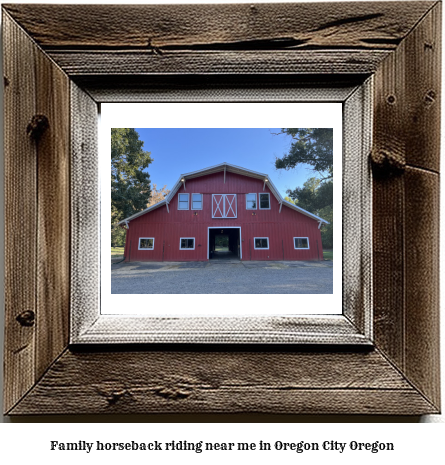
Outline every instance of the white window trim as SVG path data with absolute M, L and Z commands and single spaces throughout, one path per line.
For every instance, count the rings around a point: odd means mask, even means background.
M 196 240 L 195 242 L 195 237 L 181 237 L 179 243 L 179 250 L 195 250 L 195 246 Z M 181 243 L 183 239 L 193 239 L 193 248 L 183 248 L 181 247 Z
M 271 209 L 270 194 L 271 193 L 260 193 L 258 197 L 258 206 L 260 210 L 269 210 Z M 269 207 L 267 208 L 261 208 L 261 195 L 267 195 L 269 200 Z
M 150 251 L 154 250 L 155 238 L 153 237 L 140 237 L 139 239 L 138 246 L 138 250 L 141 250 Z M 151 248 L 141 248 L 140 245 L 141 240 L 145 240 L 143 239 L 152 239 L 153 241 L 153 247 Z
M 246 194 L 246 210 L 257 210 L 258 203 L 257 200 L 257 194 L 255 193 L 250 193 Z M 248 201 L 247 196 L 249 195 L 254 195 L 255 197 L 255 201 L 256 207 L 254 208 L 249 208 L 248 205 Z
M 254 237 L 254 250 L 269 250 L 269 237 Z M 267 239 L 267 248 L 259 247 L 258 249 L 255 245 L 256 238 L 257 239 Z
M 309 238 L 308 237 L 304 237 L 298 236 L 293 238 L 294 249 L 297 250 L 309 250 L 310 248 Z M 306 248 L 299 248 L 295 247 L 295 239 L 307 239 L 308 247 Z
M 237 205 L 237 194 L 212 194 L 212 201 L 211 205 L 212 215 L 212 219 L 237 219 L 237 210 L 238 212 Z M 220 196 L 222 196 L 222 212 L 223 216 L 221 217 L 215 217 L 214 215 L 213 204 L 213 200 L 215 195 Z M 234 205 L 235 206 L 236 212 L 235 216 L 231 217 L 226 216 L 227 214 L 225 204 L 226 200 L 226 196 L 228 196 L 228 195 L 232 196 L 233 195 L 234 197 L 232 205 L 232 210 Z M 221 204 L 219 208 L 221 211 Z
M 187 193 L 179 193 L 178 196 L 178 210 L 180 210 L 185 211 L 190 209 L 190 195 Z M 184 208 L 180 208 L 180 196 L 182 195 L 186 195 L 188 199 L 188 204 L 186 209 Z
M 191 196 L 191 205 L 190 203 L 191 210 L 203 210 L 203 194 L 197 193 L 192 193 Z M 201 208 L 193 208 L 193 195 L 201 195 Z

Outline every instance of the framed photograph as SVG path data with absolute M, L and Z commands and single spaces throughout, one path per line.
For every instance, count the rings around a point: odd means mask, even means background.
M 99 337 L 100 342 L 126 342 L 129 331 L 134 342 L 264 342 L 350 342 L 369 343 L 363 334 L 358 335 L 343 314 L 342 295 L 342 259 L 324 262 L 321 228 L 327 221 L 291 202 L 284 200 L 286 183 L 295 182 L 294 172 L 278 179 L 258 172 L 260 166 L 271 170 L 275 152 L 290 143 L 279 134 L 280 129 L 260 128 L 278 120 L 325 127 L 334 161 L 335 191 L 331 194 L 335 202 L 335 214 L 342 218 L 342 131 L 343 109 L 341 98 L 345 99 L 346 113 L 360 112 L 352 121 L 361 121 L 368 104 L 360 87 L 341 90 L 321 89 L 319 97 L 295 90 L 289 92 L 287 103 L 275 101 L 285 97 L 256 88 L 256 103 L 233 103 L 231 92 L 226 92 L 227 102 L 214 103 L 204 92 L 205 103 L 149 103 L 101 105 L 102 177 L 108 179 L 110 167 L 110 134 L 113 127 L 136 126 L 142 121 L 151 126 L 137 131 L 152 142 L 155 171 L 151 175 L 155 184 L 169 175 L 174 180 L 167 198 L 119 221 L 126 229 L 124 258 L 118 266 L 110 263 L 110 206 L 102 199 L 110 199 L 110 183 L 101 183 L 101 309 L 92 328 L 82 328 L 80 342 Z M 370 204 L 369 164 L 351 144 L 351 140 L 361 140 L 362 125 L 352 128 L 350 123 L 344 148 L 356 169 L 346 169 L 345 184 L 351 196 L 355 188 L 355 200 L 348 203 L 347 212 L 356 224 L 369 223 L 366 231 L 370 230 L 371 211 Z M 359 255 L 371 255 L 370 240 L 356 241 L 356 228 L 343 241 Z M 361 291 L 351 278 L 346 296 L 358 291 L 369 301 L 371 270 L 357 269 L 356 274 L 370 277 Z M 339 221 L 334 232 L 335 248 L 342 251 L 342 225 Z M 189 171 L 207 162 L 214 165 L 186 173 L 171 173 L 173 166 Z M 232 164 L 242 162 L 247 143 L 253 146 L 243 160 L 257 171 Z M 248 210 L 245 205 L 248 192 L 255 191 L 253 203 Z M 302 169 L 301 184 L 315 172 Z M 346 313 L 353 313 L 353 301 L 345 302 Z M 342 325 L 344 333 L 327 329 L 331 325 Z M 214 245 L 225 238 L 228 242 L 225 248 Z M 119 206 L 122 195 L 113 187 Z M 312 324 L 319 325 L 321 332 L 314 334 Z M 304 327 L 312 318 L 309 335 Z M 125 130 L 113 130 L 115 139 Z M 107 326 L 108 336 L 101 334 L 103 325 Z M 284 317 L 288 323 L 286 330 L 281 329 Z M 319 99 L 328 97 L 333 102 L 323 103 Z M 366 186 L 367 196 L 359 195 Z M 247 121 L 254 128 L 243 128 Z M 225 92 L 221 90 L 218 98 L 222 99 Z M 186 120 L 189 128 L 181 128 Z M 294 248 L 297 239 L 301 248 Z
M 193 5 L 4 5 L 2 9 L 5 111 L 6 332 L 4 410 L 8 415 L 105 413 L 243 413 L 423 414 L 440 412 L 438 274 L 441 2 L 362 3 L 359 10 L 351 3 L 329 3 Z M 334 250 L 332 291 L 316 295 L 305 292 L 139 292 L 113 290 L 109 257 L 110 243 L 110 128 L 125 127 L 200 130 L 209 129 L 278 128 L 296 125 L 334 129 Z M 319 229 L 326 220 L 286 200 L 268 172 L 220 159 L 179 173 L 171 192 L 155 207 L 120 220 L 127 231 L 124 271 L 133 273 L 132 256 L 141 270 L 167 262 L 201 263 L 210 267 L 217 256 L 229 251 L 241 263 L 298 261 L 308 251 L 315 263 L 320 261 Z M 180 224 L 168 234 L 137 226 L 156 213 L 163 223 Z M 307 222 L 307 229 L 264 226 L 281 222 L 284 215 Z M 123 123 L 112 123 L 108 104 L 128 106 Z M 334 105 L 338 116 L 330 123 L 324 105 Z M 144 104 L 145 121 L 135 118 Z

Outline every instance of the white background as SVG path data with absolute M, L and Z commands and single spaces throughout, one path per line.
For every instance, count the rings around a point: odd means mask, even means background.
M 221 464 L 246 462 L 249 457 L 262 463 L 328 463 L 355 464 L 359 461 L 363 463 L 393 464 L 401 461 L 408 464 L 425 462 L 429 464 L 443 464 L 443 439 L 445 435 L 444 415 L 423 416 L 421 422 L 440 422 L 441 424 L 420 425 L 416 424 L 390 424 L 394 422 L 418 421 L 417 418 L 392 417 L 334 416 L 310 417 L 277 416 L 265 417 L 251 416 L 248 420 L 259 424 L 242 424 L 246 416 L 216 416 L 181 417 L 164 415 L 160 416 L 129 416 L 31 417 L 14 420 L 15 424 L 8 424 L 11 418 L 3 418 L 4 424 L 0 426 L 0 461 L 26 463 L 45 461 L 46 464 L 77 464 L 81 461 L 96 464 L 101 458 L 112 464 L 128 463 L 137 464 L 162 463 L 173 464 L 179 462 L 184 463 L 209 462 Z M 353 440 L 395 442 L 396 452 L 375 454 L 365 453 L 327 453 L 312 455 L 279 452 L 266 455 L 241 453 L 229 455 L 223 452 L 215 454 L 176 453 L 171 456 L 129 453 L 116 453 L 99 456 L 82 452 L 53 452 L 49 450 L 50 440 L 71 441 L 82 440 L 123 441 L 132 439 L 138 441 L 171 440 L 248 441 L 262 440 L 271 442 L 278 439 L 285 441 L 322 441 L 332 439 L 347 442 Z M 93 422 L 148 422 L 127 425 L 105 424 L 95 425 Z M 0 350 L 3 350 L 3 339 L 4 320 L 0 332 Z M 444 380 L 445 369 L 443 362 L 445 355 L 442 343 L 442 379 Z M 199 424 L 162 423 L 171 422 L 195 421 L 204 422 Z M 445 201 L 443 188 L 441 203 L 443 219 Z M 441 251 L 441 270 L 445 270 L 443 250 Z M 3 174 L 0 173 L 0 193 L 3 193 Z M 302 424 L 302 422 L 321 421 L 325 424 Z M 346 421 L 350 423 L 332 424 L 332 421 Z M 61 421 L 71 424 L 58 425 L 53 423 Z M 444 147 L 444 131 L 442 126 L 442 147 Z M 187 3 L 183 1 L 170 0 L 170 3 Z M 0 248 L 1 257 L 4 264 L 3 248 Z M 3 228 L 0 228 L 1 239 L 4 239 Z M 1 202 L 0 207 L 3 218 L 4 208 Z M 444 318 L 442 318 L 442 335 L 444 332 Z M 91 3 L 79 0 L 71 3 Z M 442 400 L 445 398 L 442 381 Z M 48 422 L 37 426 L 35 422 Z M 355 424 L 362 421 L 369 422 L 365 424 Z M 238 3 L 251 3 L 242 0 Z M 229 420 L 235 424 L 226 424 Z M 444 275 L 441 271 L 442 283 Z M 212 421 L 217 423 L 204 424 Z
M 101 104 L 100 141 L 100 156 L 101 188 L 101 229 L 102 252 L 101 269 L 101 314 L 131 314 L 136 311 L 140 314 L 165 316 L 167 313 L 157 314 L 155 309 L 166 309 L 169 315 L 194 315 L 211 316 L 232 315 L 241 316 L 249 314 L 247 309 L 254 309 L 255 315 L 311 314 L 317 315 L 342 313 L 342 266 L 341 262 L 342 238 L 341 222 L 342 196 L 342 103 L 204 103 L 162 103 L 142 104 Z M 111 268 L 109 253 L 111 245 L 110 232 L 111 202 L 110 176 L 111 128 L 115 127 L 182 128 L 245 128 L 247 121 L 250 128 L 306 127 L 317 127 L 334 128 L 334 220 L 334 252 L 335 256 L 333 273 L 334 285 L 334 294 L 250 295 L 213 295 L 211 307 L 207 295 L 186 294 L 170 295 L 159 294 L 147 295 L 111 294 Z M 207 167 L 218 163 L 210 160 Z M 144 150 L 150 150 L 150 146 L 144 146 Z M 177 179 L 183 173 L 177 172 Z

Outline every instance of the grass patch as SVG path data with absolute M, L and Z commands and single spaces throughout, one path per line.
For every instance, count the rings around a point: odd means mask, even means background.
M 323 256 L 324 260 L 333 260 L 333 250 L 324 250 L 323 252 Z
M 124 253 L 124 247 L 111 247 L 111 258 L 117 258 L 121 256 L 123 257 Z

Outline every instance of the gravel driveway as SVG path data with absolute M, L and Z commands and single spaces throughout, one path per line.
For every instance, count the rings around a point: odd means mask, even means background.
M 235 261 L 227 262 L 210 261 L 208 262 L 139 262 L 123 263 L 112 265 L 111 278 L 111 284 L 112 294 L 330 294 L 333 290 L 333 276 L 332 261 L 304 261 L 292 262 L 288 261 L 246 262 Z

